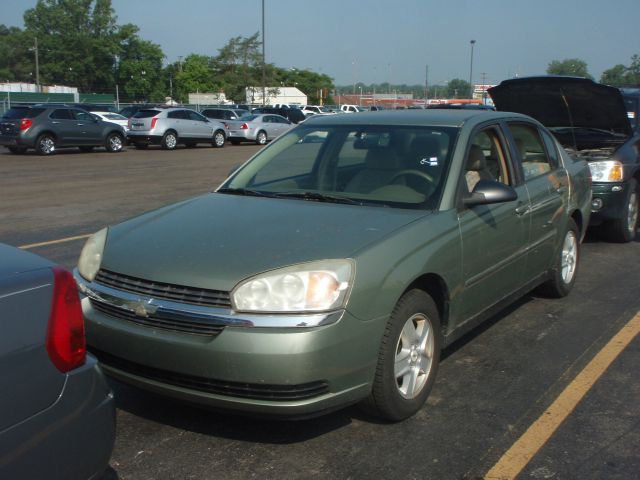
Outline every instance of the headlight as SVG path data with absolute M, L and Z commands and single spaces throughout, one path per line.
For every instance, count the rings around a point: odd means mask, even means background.
M 101 265 L 102 257 L 107 235 L 107 228 L 104 228 L 91 236 L 87 241 L 82 249 L 78 263 L 78 270 L 81 275 L 89 281 L 93 281 Z
M 589 165 L 593 182 L 619 182 L 623 180 L 623 165 L 618 161 L 602 161 L 590 162 Z
M 234 309 L 238 311 L 251 312 L 288 312 L 292 313 L 309 312 L 320 312 L 338 309 L 345 305 L 353 280 L 355 269 L 353 261 L 348 259 L 341 260 L 326 260 L 301 264 L 265 273 L 248 279 L 240 283 L 231 294 Z

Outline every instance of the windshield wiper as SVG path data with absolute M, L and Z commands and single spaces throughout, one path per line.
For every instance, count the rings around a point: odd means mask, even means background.
M 323 194 L 315 192 L 284 192 L 275 194 L 273 195 L 279 198 L 297 198 L 305 200 L 335 203 L 339 203 L 355 205 L 363 205 L 363 202 L 357 201 L 347 197 Z
M 236 195 L 249 196 L 269 197 L 273 197 L 274 195 L 269 193 L 256 190 L 241 188 L 222 188 L 218 190 L 217 189 L 217 193 L 223 193 Z

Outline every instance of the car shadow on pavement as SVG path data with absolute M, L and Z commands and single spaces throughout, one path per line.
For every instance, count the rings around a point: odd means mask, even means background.
M 358 408 L 352 407 L 333 412 L 317 417 L 293 420 L 251 416 L 218 410 L 209 410 L 204 407 L 175 400 L 129 386 L 109 377 L 109 382 L 114 392 L 117 408 L 142 418 L 192 432 L 231 439 L 270 444 L 288 444 L 302 442 L 322 435 L 350 424 Z

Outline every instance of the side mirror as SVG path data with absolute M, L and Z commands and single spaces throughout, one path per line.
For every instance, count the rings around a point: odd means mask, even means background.
M 512 187 L 496 181 L 490 180 L 481 180 L 476 184 L 470 196 L 463 199 L 463 204 L 468 207 L 471 207 L 477 205 L 482 205 L 507 202 L 517 200 L 517 193 Z

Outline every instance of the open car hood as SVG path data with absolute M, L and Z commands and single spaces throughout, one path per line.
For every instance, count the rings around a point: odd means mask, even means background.
M 506 80 L 487 90 L 498 110 L 521 113 L 533 117 L 549 128 L 558 127 L 573 127 L 596 128 L 630 136 L 632 131 L 620 89 L 596 83 L 588 78 L 556 76 L 539 76 L 518 78 Z

